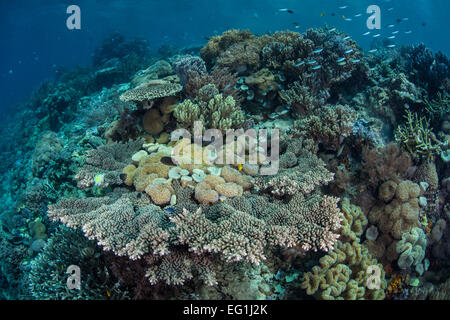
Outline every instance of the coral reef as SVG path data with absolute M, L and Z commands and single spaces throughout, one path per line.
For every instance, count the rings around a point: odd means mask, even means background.
M 305 274 L 302 284 L 302 288 L 305 289 L 308 295 L 315 295 L 316 298 L 327 300 L 355 300 L 359 299 L 382 300 L 385 295 L 384 290 L 386 286 L 384 271 L 381 265 L 370 254 L 367 249 L 360 242 L 360 238 L 362 234 L 362 227 L 368 222 L 360 208 L 350 204 L 347 198 L 342 202 L 342 209 L 344 213 L 344 221 L 341 228 L 343 237 L 337 241 L 336 247 L 325 256 L 321 258 L 318 266 L 313 267 L 311 272 Z M 379 279 L 379 283 L 372 287 L 368 284 L 371 273 L 368 268 L 376 266 L 380 270 Z
M 78 183 L 79 188 L 89 188 L 95 185 L 103 187 L 118 185 L 122 184 L 123 182 L 120 176 L 123 169 L 131 159 L 132 155 L 142 147 L 142 140 L 138 140 L 127 143 L 113 143 L 109 145 L 105 145 L 93 150 L 90 150 L 87 154 L 84 166 L 80 170 L 75 177 Z
M 449 151 L 450 132 L 449 97 L 449 59 L 441 53 L 433 53 L 424 46 L 385 48 L 386 41 L 375 41 L 368 55 L 347 34 L 327 27 L 300 32 L 286 31 L 257 35 L 245 30 L 230 30 L 210 38 L 204 47 L 190 46 L 180 49 L 166 43 L 155 54 L 149 53 L 149 44 L 141 39 L 126 39 L 117 33 L 107 38 L 94 53 L 92 67 L 61 71 L 57 78 L 40 85 L 28 102 L 5 115 L 1 130 L 0 153 L 2 164 L 0 235 L 0 298 L 14 299 L 426 299 L 448 298 L 450 235 L 448 227 L 450 186 Z M 82 290 L 67 289 L 67 266 L 74 264 L 83 268 Z M 217 135 L 210 145 L 207 137 L 196 137 L 208 129 L 227 135 L 224 145 Z M 177 136 L 183 128 L 195 135 Z M 263 173 L 271 167 L 276 168 L 269 176 Z
M 229 96 L 225 98 L 222 94 L 218 93 L 218 89 L 213 85 L 206 85 L 199 90 L 199 99 L 192 101 L 188 99 L 178 105 L 174 111 L 174 115 L 184 128 L 192 129 L 195 121 L 200 121 L 203 128 L 203 130 L 211 128 L 218 129 L 224 132 L 228 129 L 240 128 L 244 120 L 244 116 L 242 112 L 233 97 Z

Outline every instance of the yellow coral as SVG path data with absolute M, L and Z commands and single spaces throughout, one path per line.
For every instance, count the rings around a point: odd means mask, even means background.
M 225 180 L 221 177 L 214 175 L 207 175 L 203 181 L 203 182 L 207 183 L 212 187 L 210 188 L 215 189 L 217 185 L 226 183 L 225 182 Z
M 351 205 L 348 199 L 344 199 L 342 204 L 344 215 L 344 220 L 340 232 L 344 236 L 336 242 L 335 248 L 319 260 L 319 265 L 312 268 L 311 272 L 304 274 L 303 281 L 301 285 L 308 295 L 314 295 L 317 299 L 332 300 L 348 300 L 363 299 L 378 300 L 384 299 L 384 288 L 386 288 L 385 274 L 382 266 L 370 254 L 365 246 L 361 245 L 359 238 L 367 221 L 367 220 L 359 207 Z M 376 266 L 380 272 L 380 289 L 368 289 L 367 284 L 369 276 L 368 270 L 369 266 Z
M 202 182 L 201 182 L 196 186 L 195 191 L 195 197 L 198 202 L 202 204 L 210 204 L 215 203 L 218 201 L 219 195 L 217 191 L 211 189 L 211 187 L 208 183 Z
M 243 187 L 233 182 L 229 183 L 228 181 L 228 183 L 216 185 L 215 190 L 221 195 L 231 198 L 238 196 L 241 196 L 243 192 Z
M 156 135 L 162 132 L 164 127 L 164 123 L 162 122 L 160 112 L 156 109 L 149 109 L 144 115 L 142 120 L 144 129 L 147 133 L 154 135 Z
M 146 187 L 145 191 L 151 198 L 153 202 L 157 205 L 164 205 L 169 203 L 172 195 L 172 191 L 170 186 L 164 184 L 152 183 Z
M 128 165 L 123 169 L 122 173 L 126 175 L 126 177 L 124 183 L 129 186 L 133 185 L 133 181 L 136 169 L 138 169 L 133 165 Z

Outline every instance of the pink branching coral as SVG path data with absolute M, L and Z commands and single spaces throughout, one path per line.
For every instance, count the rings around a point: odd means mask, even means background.
M 123 182 L 120 176 L 124 167 L 130 163 L 132 155 L 138 151 L 142 146 L 143 140 L 137 140 L 126 143 L 114 143 L 101 146 L 96 149 L 88 151 L 85 164 L 76 175 L 75 178 L 77 180 L 79 188 L 84 189 L 89 188 L 94 186 L 94 177 L 99 174 L 103 174 L 103 179 L 102 186 L 106 186 L 121 185 Z

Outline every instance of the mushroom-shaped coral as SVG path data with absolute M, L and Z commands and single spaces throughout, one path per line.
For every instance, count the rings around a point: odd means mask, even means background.
M 195 198 L 199 203 L 204 204 L 210 204 L 215 203 L 219 200 L 219 195 L 217 191 L 211 189 L 211 187 L 208 183 L 202 182 L 201 182 L 196 186 L 195 191 Z
M 152 181 L 154 182 L 150 184 L 146 187 L 145 191 L 151 198 L 153 202 L 157 205 L 164 205 L 169 203 L 171 199 L 173 191 L 173 190 L 170 185 L 161 183 L 158 182 L 160 181 Z

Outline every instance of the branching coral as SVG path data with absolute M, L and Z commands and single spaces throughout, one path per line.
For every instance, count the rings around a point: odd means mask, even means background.
M 325 185 L 333 180 L 334 174 L 328 171 L 325 166 L 325 163 L 316 156 L 308 152 L 304 152 L 298 159 L 297 166 L 285 169 L 280 169 L 280 172 L 276 176 L 258 177 L 255 182 L 255 189 L 262 191 L 270 191 L 270 193 L 279 197 L 286 195 L 293 195 L 297 193 L 308 194 L 318 186 Z
M 177 57 L 173 64 L 174 64 L 174 68 L 176 72 L 180 78 L 182 84 L 186 84 L 191 76 L 195 73 L 200 76 L 206 75 L 207 71 L 205 63 L 200 57 L 190 56 L 189 54 L 184 56 Z
M 403 152 L 396 143 L 391 143 L 386 146 L 387 147 L 370 149 L 371 148 L 364 148 L 362 153 L 363 159 L 363 165 L 362 170 L 363 174 L 368 176 L 370 185 L 374 187 L 378 187 L 379 183 L 389 180 L 399 181 L 404 177 L 408 168 L 413 164 L 410 156 L 407 152 Z
M 317 109 L 309 116 L 295 122 L 294 125 L 294 132 L 305 138 L 314 140 L 316 143 L 320 143 L 329 148 L 336 150 L 338 150 L 344 139 L 352 134 L 353 130 L 353 124 L 356 119 L 356 114 L 350 107 L 341 105 L 331 106 L 328 105 Z
M 34 176 L 41 176 L 54 160 L 58 155 L 61 151 L 63 147 L 63 143 L 54 132 L 45 132 L 41 137 L 37 144 L 33 153 L 32 160 L 32 171 Z
M 120 177 L 122 170 L 131 160 L 132 155 L 138 151 L 142 146 L 143 140 L 138 140 L 127 143 L 113 143 L 109 145 L 105 145 L 93 150 L 88 151 L 85 164 L 76 175 L 75 178 L 78 183 L 78 187 L 84 189 L 92 187 L 96 184 L 94 179 L 98 174 L 102 183 L 96 183 L 102 187 L 117 185 L 124 183 Z
M 254 38 L 250 31 L 246 30 L 237 30 L 235 29 L 224 32 L 222 35 L 212 37 L 208 42 L 206 46 L 201 49 L 200 54 L 207 64 L 209 68 L 214 65 L 217 59 L 221 54 L 232 46 L 238 44 L 242 43 L 246 41 Z
M 129 298 L 126 293 L 115 286 L 114 279 L 110 276 L 104 263 L 100 258 L 100 249 L 96 246 L 94 242 L 86 239 L 81 232 L 70 230 L 62 225 L 48 241 L 43 250 L 30 264 L 31 268 L 28 276 L 29 290 L 35 299 L 49 300 L 63 300 L 67 299 L 76 300 L 102 300 L 110 298 L 119 299 Z M 71 265 L 76 265 L 80 267 L 81 271 L 82 280 L 80 284 L 80 290 L 67 290 L 67 268 Z M 110 291 L 106 291 L 108 287 L 110 287 Z
M 413 113 L 408 109 L 405 116 L 406 123 L 398 127 L 395 133 L 395 140 L 402 145 L 409 153 L 418 157 L 425 157 L 429 160 L 441 152 L 444 145 L 444 143 L 438 140 L 430 127 L 429 120 L 423 117 L 419 117 L 418 113 Z
M 107 251 L 111 251 L 120 256 L 127 256 L 133 259 L 140 259 L 144 254 L 151 253 L 162 255 L 168 253 L 167 241 L 170 234 L 160 228 L 166 214 L 158 207 L 148 202 L 150 201 L 138 196 L 138 193 L 126 193 L 117 199 L 118 194 L 113 197 L 70 199 L 62 199 L 57 204 L 49 206 L 49 214 L 50 219 L 61 222 L 72 228 L 81 228 L 89 239 L 95 240 Z M 135 205 L 143 201 L 140 208 L 135 211 Z
M 367 221 L 362 212 L 359 208 L 350 204 L 348 200 L 344 200 L 342 207 L 345 219 L 340 230 L 344 237 L 337 241 L 335 249 L 331 251 L 325 256 L 320 259 L 318 266 L 313 267 L 312 272 L 305 273 L 302 285 L 308 295 L 314 295 L 317 299 L 332 300 L 354 300 L 361 299 L 380 300 L 384 299 L 384 290 L 386 286 L 383 267 L 373 258 L 365 247 L 360 242 L 360 237 L 362 233 L 362 228 Z M 379 282 L 372 287 L 369 283 L 371 274 L 368 268 L 376 268 L 381 272 L 377 276 Z
M 201 98 L 196 101 L 186 100 L 177 106 L 174 112 L 175 117 L 177 118 L 178 122 L 183 124 L 185 128 L 193 128 L 194 121 L 200 121 L 203 126 L 203 129 L 209 129 L 211 128 L 218 129 L 224 132 L 228 129 L 239 128 L 244 121 L 244 116 L 242 112 L 233 97 L 229 96 L 225 98 L 222 94 L 218 94 L 218 90 L 214 86 L 208 85 L 202 88 L 199 93 L 199 97 L 203 97 L 206 93 L 206 97 L 210 97 L 209 101 L 200 101 Z M 207 93 L 206 90 L 210 91 L 210 88 L 212 93 Z
M 334 232 L 340 225 L 341 214 L 337 206 L 338 199 L 333 197 L 313 198 L 305 201 L 302 196 L 296 196 L 285 206 L 271 205 L 267 202 L 264 208 L 259 206 L 266 201 L 264 197 L 252 197 L 247 200 L 242 197 L 235 198 L 230 202 L 215 208 L 220 216 L 225 217 L 215 221 L 209 220 L 200 208 L 195 212 L 190 212 L 184 209 L 183 213 L 171 219 L 176 225 L 179 243 L 188 245 L 191 251 L 198 253 L 207 252 L 217 253 L 227 261 L 232 262 L 241 260 L 257 264 L 266 259 L 265 250 L 273 246 L 290 247 L 297 245 L 301 246 L 305 251 L 312 250 L 331 250 L 338 236 Z
M 160 83 L 155 85 L 151 83 L 149 84 L 144 84 L 134 89 L 129 90 L 124 93 L 120 96 L 120 100 L 126 102 L 133 102 L 143 104 L 145 109 L 150 109 L 153 104 L 153 100 L 163 98 L 176 96 L 182 89 L 181 85 L 174 83 Z

